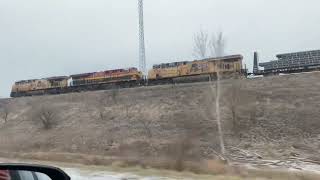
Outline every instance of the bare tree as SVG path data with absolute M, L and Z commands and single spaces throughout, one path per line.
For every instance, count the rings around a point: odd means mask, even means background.
M 200 32 L 194 34 L 194 56 L 197 58 L 203 59 L 207 57 L 207 55 L 209 39 L 208 33 L 202 30 L 198 31 Z
M 6 106 L 3 111 L 3 117 L 5 124 L 7 122 L 9 114 L 9 110 Z
M 10 109 L 8 105 L 9 104 L 4 104 L 0 107 L 2 110 L 0 112 L 1 117 L 4 121 L 6 123 L 7 122 L 10 111 L 9 109 Z
M 132 105 L 129 103 L 123 103 L 126 114 L 126 118 L 131 117 L 129 116 L 130 114 L 130 109 Z
M 223 133 L 222 126 L 221 118 L 220 113 L 220 98 L 221 94 L 220 79 L 220 74 L 218 70 L 217 75 L 217 79 L 215 88 L 214 89 L 214 84 L 211 82 L 211 85 L 210 85 L 212 92 L 213 95 L 215 91 L 215 105 L 216 117 L 216 121 L 218 129 L 219 138 L 220 144 L 220 150 L 222 155 L 226 154 L 225 153 L 225 149 Z M 211 77 L 210 80 L 211 81 Z
M 128 110 L 130 114 L 134 112 L 137 116 L 135 117 L 135 121 L 136 119 L 138 125 L 140 125 L 140 126 L 143 131 L 143 133 L 148 140 L 150 144 L 152 143 L 152 139 L 154 135 L 153 128 L 152 130 L 154 121 L 153 120 L 154 118 L 152 114 L 153 112 L 153 110 L 151 109 L 147 111 L 143 111 L 145 110 L 141 107 L 142 106 L 136 105 L 140 103 L 138 103 L 131 100 L 132 105 L 131 106 Z
M 142 126 L 143 129 L 145 133 L 146 137 L 148 137 L 148 139 L 152 139 L 153 135 L 152 130 L 152 124 L 153 124 L 152 120 L 148 119 L 140 118 L 139 121 Z
M 111 97 L 114 103 L 116 104 L 117 102 L 117 97 L 119 94 L 119 88 L 118 87 L 114 87 L 113 89 L 112 87 L 111 93 Z
M 209 47 L 211 51 L 211 56 L 214 57 L 220 57 L 225 55 L 225 50 L 226 42 L 223 32 L 219 32 L 217 35 L 213 34 L 211 39 L 209 43 Z
M 54 108 L 48 105 L 41 105 L 38 109 L 37 107 L 34 113 L 34 119 L 36 122 L 40 122 L 44 129 L 48 130 L 52 128 L 55 124 L 56 122 L 57 114 Z
M 98 119 L 104 121 L 109 119 L 110 109 L 107 108 L 113 104 L 117 104 L 118 89 L 113 88 L 111 91 L 106 91 L 102 94 L 96 97 L 97 99 L 97 101 Z
M 113 103 L 114 105 L 118 104 L 118 98 L 119 90 L 116 86 L 109 91 L 106 91 L 101 95 L 97 97 L 97 110 L 98 110 L 97 114 L 98 114 L 97 118 L 100 120 L 104 121 L 110 119 L 110 118 L 113 119 L 113 117 L 110 117 L 111 112 L 112 113 L 110 108 L 107 107 L 110 107 Z
M 178 171 L 184 171 L 186 162 L 191 155 L 189 153 L 192 149 L 194 146 L 193 138 L 192 140 L 189 135 L 185 135 L 187 136 L 183 136 L 178 140 L 172 144 L 172 146 L 169 153 L 171 154 L 169 155 L 174 157 L 172 157 L 174 161 L 173 168 Z
M 225 96 L 226 103 L 228 107 L 231 112 L 231 118 L 232 130 L 237 134 L 239 133 L 240 127 L 240 123 L 238 119 L 238 109 L 241 105 L 241 91 L 242 85 L 240 79 L 235 79 L 233 80 L 232 80 L 230 88 L 225 92 L 227 93 Z
M 220 57 L 225 55 L 225 52 L 226 40 L 224 36 L 223 32 L 220 32 L 211 36 L 211 38 L 209 37 L 208 32 L 201 30 L 199 32 L 195 33 L 194 38 L 194 51 L 193 55 L 197 58 L 203 59 L 209 57 Z
M 98 112 L 98 119 L 102 121 L 104 121 L 108 119 L 109 110 L 108 112 L 107 107 L 108 106 L 105 106 L 102 102 L 100 105 L 99 103 L 97 108 Z
M 207 126 L 204 119 L 200 119 L 196 121 L 194 120 L 198 118 L 197 110 L 190 110 L 195 113 L 185 113 L 189 110 L 178 112 L 174 115 L 174 119 L 172 119 L 171 124 L 175 126 L 180 133 L 176 138 L 175 136 L 173 143 L 169 145 L 169 149 L 168 156 L 172 158 L 173 162 L 173 168 L 179 171 L 184 170 L 187 161 L 190 160 L 200 159 L 201 149 L 199 146 L 200 139 L 201 139 L 206 131 Z
M 44 129 L 51 129 L 54 123 L 55 117 L 55 113 L 51 110 L 47 108 L 41 108 L 41 110 L 39 112 L 38 117 L 42 124 Z

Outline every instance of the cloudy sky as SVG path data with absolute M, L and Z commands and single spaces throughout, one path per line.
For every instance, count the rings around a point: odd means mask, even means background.
M 138 67 L 138 25 L 137 0 L 0 0 L 0 97 L 8 97 L 13 82 L 17 80 L 78 73 L 133 66 Z M 181 0 L 145 0 L 145 34 L 148 66 L 157 63 L 193 59 L 193 34 L 201 29 L 205 30 L 211 33 L 223 31 L 227 39 L 227 54 L 243 54 L 248 68 L 252 66 L 253 51 L 259 51 L 261 61 L 269 61 L 278 53 L 315 49 L 320 49 L 320 13 L 319 9 L 320 4 L 319 0 Z

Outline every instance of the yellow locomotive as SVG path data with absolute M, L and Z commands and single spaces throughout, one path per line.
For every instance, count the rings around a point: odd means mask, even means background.
M 39 95 L 46 94 L 46 92 L 50 92 L 50 94 L 57 94 L 59 90 L 60 91 L 68 86 L 68 77 L 66 76 L 62 76 L 58 77 L 55 77 L 40 79 L 25 80 L 16 82 L 15 83 L 12 87 L 11 93 L 11 97 L 23 96 L 32 95 Z
M 31 96 L 35 95 L 54 94 L 59 94 L 64 93 L 85 91 L 96 90 L 100 90 L 117 87 L 131 87 L 136 86 L 141 84 L 140 80 L 142 80 L 143 76 L 141 72 L 136 68 L 130 68 L 126 69 L 119 69 L 97 72 L 80 74 L 68 76 L 55 77 L 49 78 L 39 79 L 25 80 L 16 82 L 12 87 L 11 93 L 10 97 Z
M 177 82 L 194 82 L 208 80 L 209 77 L 215 77 L 218 72 L 222 75 L 229 74 L 236 74 L 241 75 L 242 71 L 242 64 L 243 56 L 239 55 L 232 55 L 223 57 L 203 59 L 204 60 L 186 61 L 162 64 L 156 65 L 149 71 L 147 81 L 144 78 L 142 73 L 137 68 L 119 69 L 73 75 L 30 80 L 18 81 L 12 86 L 11 97 L 28 96 L 50 94 L 59 94 L 64 93 L 86 91 L 110 89 L 116 87 L 122 88 L 127 87 L 135 87 L 143 85 L 153 85 Z
M 203 75 L 216 75 L 218 72 L 222 74 L 227 74 L 242 73 L 242 65 L 243 55 L 233 55 L 229 56 L 214 58 L 210 58 L 202 60 L 188 61 L 170 63 L 155 65 L 153 67 L 148 74 L 148 79 L 152 81 L 153 80 L 170 79 L 174 78 L 189 77 Z
M 69 76 L 72 78 L 72 86 L 90 85 L 95 84 L 111 83 L 124 82 L 138 81 L 143 78 L 141 77 L 143 76 L 141 72 L 136 68 L 132 67 L 133 68 L 123 69 L 117 69 L 104 71 L 89 73 L 73 75 Z

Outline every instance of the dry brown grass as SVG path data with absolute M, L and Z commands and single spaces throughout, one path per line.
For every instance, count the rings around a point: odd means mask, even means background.
M 55 96 L 30 97 L 11 99 L 11 108 L 7 123 L 0 124 L 0 150 L 10 152 L 18 151 L 29 152 L 76 152 L 74 153 L 39 153 L 11 155 L 13 159 L 19 156 L 23 158 L 78 163 L 90 165 L 111 165 L 124 167 L 129 166 L 154 167 L 161 169 L 172 169 L 199 173 L 226 174 L 230 173 L 242 176 L 249 176 L 250 172 L 235 168 L 230 169 L 222 163 L 214 161 L 203 162 L 202 159 L 213 159 L 218 146 L 217 130 L 214 109 L 211 104 L 215 97 L 209 98 L 214 92 L 210 91 L 210 85 L 205 83 L 175 85 L 174 89 L 170 86 L 162 86 L 122 89 L 118 92 L 106 91 L 79 93 Z M 234 136 L 230 114 L 227 102 L 221 101 L 221 112 L 226 143 L 229 146 L 239 146 L 245 150 L 257 152 L 265 159 L 282 159 L 295 152 L 305 155 L 319 155 L 304 149 L 290 149 L 292 144 L 308 140 L 301 131 L 309 131 L 307 138 L 313 138 L 320 133 L 319 113 L 320 95 L 318 79 L 320 74 L 285 77 L 270 77 L 259 80 L 243 80 L 241 98 L 234 101 L 242 105 L 236 108 L 236 119 L 239 123 L 239 136 Z M 50 130 L 45 131 L 39 127 L 39 123 L 34 123 L 32 108 L 43 102 L 48 102 L 58 110 L 55 126 Z M 227 96 L 234 93 L 227 91 L 230 86 L 230 81 L 221 81 L 221 87 Z M 106 111 L 105 121 L 96 120 L 101 105 Z M 306 144 L 316 151 L 320 145 L 318 140 Z M 297 179 L 309 178 L 305 175 L 296 175 Z M 268 143 L 276 144 L 271 148 L 265 148 Z M 171 143 L 173 151 L 166 153 Z M 151 125 L 143 123 L 147 120 L 152 120 Z M 105 97 L 103 106 L 98 103 Z M 261 172 L 264 177 L 270 174 Z M 85 154 L 93 154 L 102 156 L 91 156 Z M 84 102 L 88 103 L 84 111 Z M 185 141 L 192 138 L 191 142 Z
M 207 160 L 204 162 L 208 171 L 214 174 L 226 174 L 230 168 L 231 167 L 229 167 L 224 163 L 218 160 Z
M 260 169 L 258 170 L 249 170 L 248 172 L 248 176 L 246 177 L 262 177 L 268 179 L 272 179 L 291 180 L 319 180 L 320 178 L 320 174 L 316 174 L 311 172 L 306 172 L 296 171 L 298 172 L 283 170 L 265 169 L 264 170 Z

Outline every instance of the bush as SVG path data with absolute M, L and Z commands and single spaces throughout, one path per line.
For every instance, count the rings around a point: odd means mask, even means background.
M 57 112 L 55 108 L 51 106 L 47 105 L 42 105 L 37 108 L 36 107 L 33 114 L 33 118 L 36 123 L 40 123 L 42 125 L 43 129 L 48 130 L 52 128 L 56 123 L 57 116 Z

